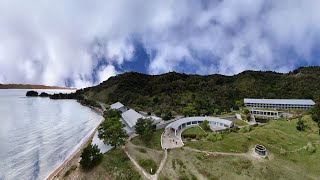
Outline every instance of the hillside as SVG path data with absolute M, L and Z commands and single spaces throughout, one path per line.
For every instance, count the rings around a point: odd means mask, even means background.
M 94 87 L 84 89 L 76 92 L 83 95 L 88 99 L 96 100 L 110 104 L 119 101 L 133 108 L 146 111 L 157 111 L 162 113 L 170 111 L 174 113 L 195 114 L 199 112 L 202 114 L 211 114 L 223 111 L 228 111 L 231 107 L 236 108 L 242 99 L 246 97 L 250 98 L 306 98 L 314 99 L 320 97 L 320 67 L 303 67 L 286 74 L 273 72 L 253 71 L 245 71 L 239 74 L 233 76 L 215 75 L 206 75 L 208 76 L 180 74 L 173 72 L 160 75 L 149 75 L 131 72 L 122 74 L 111 78 Z
M 73 90 L 77 90 L 74 88 L 62 87 L 56 86 L 52 86 L 38 85 L 22 84 L 0 84 L 0 89 L 60 89 Z

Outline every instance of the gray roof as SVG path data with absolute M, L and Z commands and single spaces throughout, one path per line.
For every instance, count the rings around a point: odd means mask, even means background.
M 291 104 L 308 105 L 313 105 L 315 104 L 313 100 L 307 99 L 255 99 L 245 98 L 244 101 L 244 103 L 252 103 L 269 104 Z
M 119 109 L 125 106 L 121 103 L 120 102 L 116 102 L 116 103 L 110 105 L 110 108 L 113 109 Z
M 143 116 L 134 110 L 133 109 L 129 109 L 129 110 L 121 114 L 123 120 L 125 120 L 128 125 L 128 126 L 132 128 L 134 126 L 135 126 L 136 123 L 139 118 L 144 118 L 144 116 Z
M 202 121 L 206 120 L 214 122 L 222 123 L 230 127 L 232 126 L 233 122 L 228 120 L 223 119 L 215 117 L 211 117 L 205 116 L 206 117 L 200 116 L 202 117 L 198 116 L 200 117 L 188 117 L 180 119 L 171 123 L 166 127 L 168 127 L 172 128 L 176 130 L 180 127 L 179 126 L 185 123 L 195 121 Z

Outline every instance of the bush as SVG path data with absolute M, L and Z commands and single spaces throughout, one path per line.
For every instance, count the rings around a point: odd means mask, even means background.
M 242 134 L 243 133 L 249 132 L 254 129 L 253 126 L 246 126 L 242 128 L 239 130 Z
M 212 130 L 211 129 L 209 125 L 209 122 L 206 120 L 200 124 L 200 126 L 203 130 L 208 131 Z
M 172 114 L 171 111 L 169 111 L 165 113 L 164 114 L 162 117 L 162 119 L 166 121 L 166 120 L 170 120 L 172 118 Z
M 197 135 L 195 134 L 185 134 L 181 136 L 184 136 L 182 137 L 189 139 L 187 138 L 193 139 L 197 138 Z
M 304 120 L 302 118 L 298 118 L 300 119 L 297 121 L 296 129 L 300 131 L 304 131 L 306 127 Z
M 91 169 L 95 166 L 101 162 L 103 156 L 102 155 L 100 152 L 100 150 L 97 145 L 92 145 L 91 143 L 85 148 L 84 149 L 81 155 L 81 157 L 80 164 L 82 169 L 87 170 Z
M 311 153 L 312 153 L 316 152 L 316 148 L 310 141 L 307 145 L 306 150 Z
M 214 134 L 212 133 L 207 136 L 207 140 L 214 142 L 220 140 L 224 139 L 223 138 L 222 134 Z

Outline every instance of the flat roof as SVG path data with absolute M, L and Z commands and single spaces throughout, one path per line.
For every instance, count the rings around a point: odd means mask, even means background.
M 121 103 L 120 102 L 116 102 L 116 103 L 110 105 L 110 108 L 113 109 L 119 109 L 125 106 Z
M 316 103 L 313 100 L 309 99 L 257 99 L 245 98 L 244 101 L 244 103 L 252 103 L 269 104 L 294 104 L 309 105 L 313 105 Z
M 128 111 L 122 113 L 121 115 L 123 120 L 125 120 L 129 127 L 131 128 L 136 125 L 138 119 L 140 118 L 144 118 L 144 116 L 143 116 L 134 110 L 133 109 L 129 109 Z
M 233 123 L 232 121 L 227 120 L 216 117 L 203 116 L 200 116 L 196 117 L 188 117 L 180 119 L 169 124 L 170 125 L 166 126 L 174 129 L 177 130 L 181 124 L 184 124 L 188 122 L 197 121 L 202 121 L 206 120 L 220 123 L 227 125 L 230 127 Z

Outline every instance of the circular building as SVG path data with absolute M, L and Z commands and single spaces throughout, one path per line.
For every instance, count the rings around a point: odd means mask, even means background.
M 226 129 L 231 127 L 235 124 L 231 121 L 215 117 L 204 117 L 200 116 L 202 117 L 188 117 L 180 119 L 169 124 L 166 128 L 169 128 L 175 132 L 175 136 L 177 135 L 177 131 L 189 127 L 196 126 L 205 121 L 206 120 L 208 121 L 210 126 L 213 130 L 217 130 L 217 131 Z

